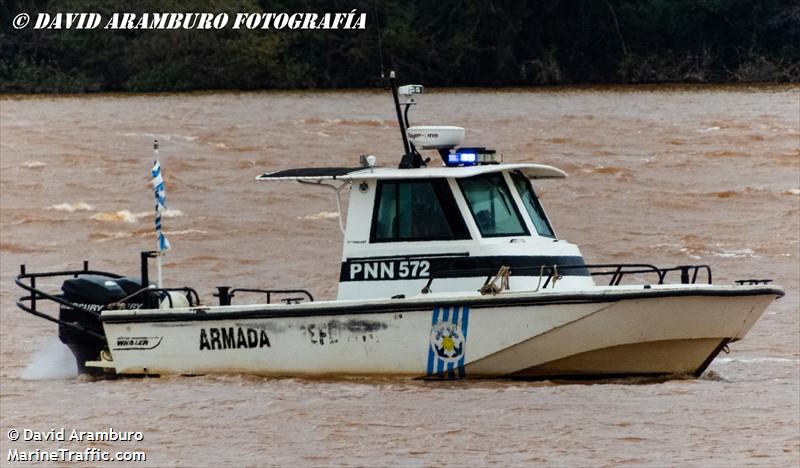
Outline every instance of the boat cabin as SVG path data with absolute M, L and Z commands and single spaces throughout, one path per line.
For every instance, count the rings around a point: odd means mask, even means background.
M 341 228 L 344 235 L 338 294 L 338 299 L 360 299 L 416 296 L 424 291 L 451 292 L 478 291 L 488 278 L 504 266 L 510 267 L 509 290 L 572 289 L 594 285 L 577 246 L 558 237 L 536 195 L 533 181 L 567 177 L 564 172 L 554 167 L 535 164 L 504 164 L 496 163 L 449 167 L 390 168 L 374 166 L 374 157 L 370 156 L 372 164 L 354 168 L 318 168 L 294 169 L 264 174 L 256 178 L 263 181 L 294 181 L 328 187 L 335 191 Z M 346 216 L 346 224 L 342 224 L 341 193 L 349 188 L 349 203 Z

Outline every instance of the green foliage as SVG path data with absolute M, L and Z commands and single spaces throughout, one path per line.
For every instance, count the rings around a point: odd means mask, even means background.
M 740 82 L 763 81 L 800 82 L 800 6 L 791 0 L 502 0 L 484 1 L 452 0 L 433 2 L 426 0 L 231 0 L 143 0 L 5 0 L 0 3 L 0 92 L 173 91 L 204 89 L 323 88 L 375 86 L 380 72 L 379 34 L 386 67 L 394 66 L 405 80 L 440 86 L 518 86 L 548 84 L 626 82 Z M 34 21 L 38 12 L 98 12 L 107 20 L 112 13 L 197 12 L 228 13 L 232 21 L 236 12 L 349 12 L 354 9 L 368 14 L 366 30 L 234 30 L 229 27 L 219 30 L 57 30 L 13 29 L 10 22 L 17 13 L 28 12 Z

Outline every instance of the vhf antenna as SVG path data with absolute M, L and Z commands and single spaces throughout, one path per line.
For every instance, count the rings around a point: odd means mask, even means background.
M 403 143 L 404 152 L 399 167 L 404 168 L 420 167 L 421 163 L 421 158 L 417 152 L 413 150 L 408 140 L 406 132 L 408 124 L 408 118 L 407 113 L 410 105 L 406 105 L 405 116 L 401 109 L 395 70 L 391 69 L 389 72 L 389 82 L 392 92 L 399 126 Z M 375 16 L 379 54 L 381 80 L 385 87 L 386 80 L 382 47 L 382 34 L 378 12 L 377 1 L 373 1 Z
M 412 153 L 406 132 L 406 126 L 400 104 L 399 99 L 398 89 L 395 71 L 390 69 L 389 74 L 389 78 L 397 116 L 404 148 L 404 153 L 400 167 L 413 167 L 411 166 L 404 166 L 404 163 L 409 156 L 412 156 Z
M 375 20 L 376 24 L 379 54 L 380 66 L 380 73 L 382 84 L 385 80 L 384 65 L 382 49 L 382 32 L 380 27 L 380 23 L 377 5 L 377 0 L 375 0 L 373 3 L 375 14 Z

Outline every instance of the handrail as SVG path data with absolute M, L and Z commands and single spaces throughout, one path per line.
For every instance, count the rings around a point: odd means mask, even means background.
M 88 269 L 88 262 L 84 261 L 82 270 L 69 270 L 53 272 L 27 273 L 25 265 L 20 265 L 20 273 L 15 279 L 15 284 L 31 294 L 19 298 L 16 302 L 17 307 L 30 314 L 75 330 L 96 339 L 105 340 L 105 336 L 82 326 L 56 318 L 37 309 L 37 299 L 46 299 L 74 310 L 84 312 L 99 319 L 100 313 L 64 299 L 56 295 L 48 293 L 36 287 L 36 279 L 48 277 L 88 275 L 89 274 L 103 276 L 115 279 L 123 277 L 110 272 Z M 24 283 L 25 278 L 29 280 L 30 284 Z
M 679 265 L 674 267 L 660 268 L 651 264 L 639 263 L 624 264 L 586 264 L 564 265 L 539 265 L 528 267 L 520 267 L 512 268 L 511 273 L 520 276 L 538 276 L 542 278 L 544 273 L 548 274 L 541 288 L 546 289 L 550 283 L 562 278 L 563 274 L 571 270 L 587 270 L 591 276 L 611 276 L 608 286 L 619 286 L 624 276 L 628 275 L 649 273 L 657 275 L 657 284 L 663 284 L 668 273 L 674 271 L 681 271 L 681 284 L 696 284 L 700 270 L 705 270 L 707 278 L 707 284 L 712 284 L 712 273 L 709 265 Z M 477 268 L 473 269 L 443 269 L 432 272 L 421 292 L 425 294 L 430 293 L 433 280 L 441 278 L 443 274 L 459 276 L 486 276 L 486 282 L 497 272 L 497 268 Z M 596 269 L 613 269 L 610 271 L 590 271 Z M 535 273 L 526 275 L 524 273 Z
M 217 288 L 218 292 L 213 295 L 219 298 L 220 307 L 221 306 L 231 305 L 231 301 L 235 294 L 240 292 L 251 293 L 259 293 L 266 294 L 266 304 L 271 304 L 271 298 L 273 294 L 302 294 L 306 296 L 310 302 L 314 301 L 312 294 L 308 291 L 304 289 L 270 289 L 248 288 L 233 288 L 221 286 Z
M 84 269 L 78 270 L 70 270 L 50 272 L 32 273 L 27 273 L 25 265 L 20 265 L 21 272 L 17 277 L 17 279 L 63 276 L 74 276 L 90 274 L 101 276 L 105 276 L 116 279 L 124 277 L 121 275 L 105 271 L 95 270 L 88 270 L 88 262 L 84 261 Z
M 700 270 L 705 270 L 707 275 L 707 284 L 712 284 L 712 273 L 709 265 L 701 264 L 694 264 L 690 265 L 680 265 L 675 267 L 662 269 L 664 278 L 668 272 L 675 271 L 681 271 L 681 284 L 695 284 Z M 693 269 L 691 280 L 689 278 L 689 271 Z
M 86 308 L 79 304 L 73 303 L 55 295 L 47 293 L 37 288 L 35 284 L 35 279 L 44 277 L 73 276 L 92 274 L 93 275 L 104 276 L 115 279 L 121 278 L 123 276 L 108 272 L 88 269 L 88 262 L 84 262 L 84 269 L 80 270 L 70 270 L 54 272 L 28 273 L 26 271 L 25 265 L 20 266 L 21 273 L 15 278 L 15 284 L 26 291 L 31 292 L 31 296 L 24 296 L 19 299 L 20 302 L 31 301 L 31 309 L 36 310 L 36 299 L 47 299 L 73 309 L 84 311 L 99 317 L 99 313 Z M 30 285 L 24 283 L 23 279 L 31 279 Z
M 774 280 L 770 279 L 759 279 L 751 278 L 749 279 L 735 280 L 734 282 L 739 285 L 758 285 L 762 284 L 765 285 L 770 283 Z
M 100 340 L 105 340 L 105 336 L 92 331 L 73 323 L 64 321 L 53 317 L 49 315 L 31 308 L 23 303 L 23 297 L 15 303 L 20 309 L 35 316 L 39 317 L 60 325 L 66 326 Z
M 190 305 L 199 305 L 199 298 L 197 292 L 193 289 L 188 287 L 178 288 L 153 288 L 145 287 L 133 293 L 118 301 L 101 306 L 96 310 L 88 308 L 83 305 L 69 301 L 59 295 L 46 292 L 36 286 L 36 278 L 50 278 L 66 276 L 71 276 L 76 278 L 80 275 L 95 275 L 115 279 L 123 278 L 123 276 L 111 272 L 96 270 L 89 270 L 88 261 L 83 261 L 83 269 L 31 273 L 27 272 L 25 265 L 20 265 L 20 273 L 15 279 L 15 284 L 30 294 L 20 297 L 16 302 L 17 307 L 30 314 L 72 329 L 96 339 L 105 340 L 105 336 L 78 324 L 62 320 L 42 311 L 37 308 L 37 301 L 42 299 L 51 301 L 69 309 L 88 314 L 99 320 L 102 311 L 129 300 L 147 291 L 163 292 L 182 291 L 186 293 Z M 166 294 L 171 308 L 173 304 L 171 295 Z M 30 284 L 26 284 L 25 280 L 29 280 Z

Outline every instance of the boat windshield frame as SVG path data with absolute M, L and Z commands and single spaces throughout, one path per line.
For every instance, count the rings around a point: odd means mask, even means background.
M 554 229 L 541 204 L 529 178 L 524 176 L 520 171 L 510 171 L 509 174 L 511 180 L 530 219 L 531 223 L 539 236 L 551 239 L 558 239 Z M 526 201 L 526 195 L 528 195 L 532 205 L 531 207 Z M 522 187 L 528 192 L 523 194 Z M 543 222 L 543 226 L 539 225 Z
M 511 190 L 504 177 L 504 172 L 489 172 L 491 173 L 480 174 L 467 178 L 457 179 L 458 186 L 482 238 L 515 237 L 528 237 L 531 235 Z M 499 194 L 503 200 L 503 204 L 514 213 L 509 213 L 509 217 L 516 220 L 519 230 L 499 232 L 486 232 L 484 224 L 480 218 L 482 213 L 488 210 L 481 210 L 476 212 L 475 205 L 475 200 L 468 195 L 471 189 L 464 186 L 477 180 L 489 180 L 489 182 L 496 190 L 491 191 L 490 208 L 494 212 L 492 221 L 497 228 L 497 215 L 494 211 L 495 204 L 495 195 Z

